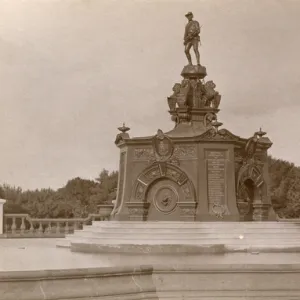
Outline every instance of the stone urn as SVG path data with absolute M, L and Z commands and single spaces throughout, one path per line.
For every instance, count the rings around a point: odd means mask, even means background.
M 99 204 L 101 205 L 97 205 L 98 209 L 98 214 L 102 217 L 108 217 L 110 216 L 112 211 L 114 207 L 114 205 L 112 204 Z

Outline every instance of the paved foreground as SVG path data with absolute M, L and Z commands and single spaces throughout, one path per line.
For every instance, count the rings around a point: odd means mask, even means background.
M 56 248 L 57 239 L 0 239 L 0 300 L 7 300 L 92 300 L 223 300 L 300 300 L 299 280 L 300 276 L 300 253 L 240 253 L 187 255 L 182 254 L 177 256 L 163 255 L 150 256 L 113 254 L 93 254 L 73 252 L 66 248 Z
M 70 249 L 56 247 L 57 239 L 43 239 L 34 238 L 30 239 L 0 239 L 0 271 L 52 270 L 66 269 L 114 267 L 125 266 L 133 266 L 149 264 L 161 265 L 162 263 L 172 265 L 186 265 L 221 264 L 278 264 L 300 264 L 300 253 L 230 253 L 222 255 L 201 255 L 197 256 L 193 255 L 187 256 L 164 256 L 144 257 L 136 255 L 123 258 L 118 254 L 106 255 L 71 252 Z

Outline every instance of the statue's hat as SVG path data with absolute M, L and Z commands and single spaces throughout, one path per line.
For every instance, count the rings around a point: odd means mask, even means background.
M 189 13 L 185 14 L 186 17 L 190 15 L 194 16 L 193 15 L 193 13 L 191 12 L 187 12 Z

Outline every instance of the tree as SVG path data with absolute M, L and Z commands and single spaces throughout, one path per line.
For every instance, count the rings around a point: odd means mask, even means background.
M 118 172 L 114 171 L 110 173 L 105 169 L 103 169 L 99 175 L 98 178 L 94 179 L 100 184 L 97 187 L 97 191 L 96 193 L 99 198 L 99 203 L 106 203 L 110 202 L 115 199 L 116 192 L 115 191 L 117 187 L 118 179 Z

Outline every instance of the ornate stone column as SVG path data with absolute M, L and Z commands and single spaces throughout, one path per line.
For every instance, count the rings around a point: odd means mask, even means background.
M 128 208 L 129 213 L 129 217 L 130 221 L 145 221 L 147 217 L 150 204 L 151 203 L 145 202 L 130 202 L 126 204 Z
M 267 203 L 255 202 L 253 204 L 253 220 L 256 221 L 266 221 L 268 220 L 268 216 L 270 207 L 270 204 Z
M 3 207 L 6 202 L 6 200 L 4 199 L 0 199 L 0 235 L 4 233 L 4 229 L 3 231 L 4 225 L 3 227 L 4 223 L 4 211 Z
M 197 203 L 193 202 L 178 202 L 178 205 L 180 209 L 180 219 L 183 221 L 191 221 L 191 222 L 195 221 L 195 219 Z

